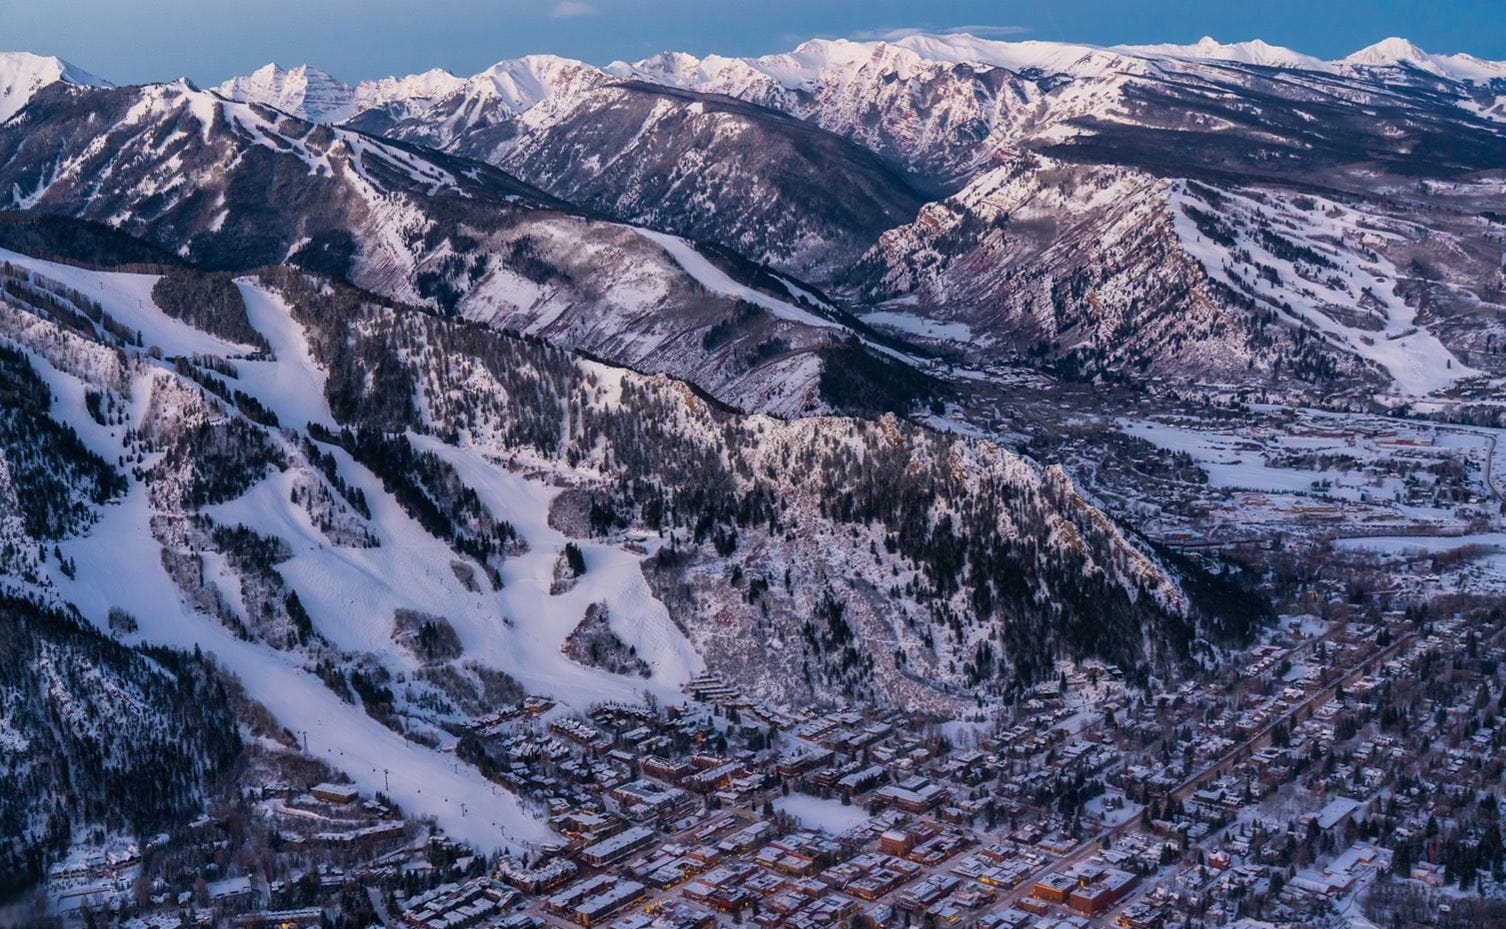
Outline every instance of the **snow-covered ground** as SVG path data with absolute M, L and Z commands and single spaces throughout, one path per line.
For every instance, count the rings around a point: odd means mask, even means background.
M 1124 431 L 1169 451 L 1188 453 L 1208 473 L 1210 486 L 1238 490 L 1310 494 L 1315 492 L 1314 482 L 1330 481 L 1331 486 L 1324 490 L 1325 495 L 1358 501 L 1364 496 L 1389 499 L 1401 485 L 1399 481 L 1385 479 L 1378 483 L 1361 471 L 1316 470 L 1303 468 L 1273 467 L 1266 463 L 1267 448 L 1241 434 L 1179 426 L 1158 422 L 1120 420 L 1119 425 Z M 1319 447 L 1332 453 L 1368 457 L 1366 450 L 1344 440 L 1327 440 Z
M 834 836 L 865 823 L 870 817 L 861 805 L 843 805 L 839 800 L 822 798 L 800 793 L 792 793 L 774 800 L 775 809 L 791 814 L 806 827 L 824 830 Z
M 1109 791 L 1087 801 L 1084 805 L 1084 813 L 1101 818 L 1105 826 L 1114 827 L 1128 821 L 1138 814 L 1144 807 L 1129 800 L 1119 791 Z M 1113 809 L 1108 808 L 1110 800 L 1116 804 Z
M 30 270 L 99 302 L 116 321 L 141 333 L 145 347 L 158 347 L 166 356 L 202 354 L 223 356 L 251 350 L 248 346 L 238 346 L 199 330 L 160 311 L 152 301 L 151 292 L 159 277 L 150 275 L 92 271 L 58 264 L 0 249 L 0 260 Z
M 1336 544 L 1344 548 L 1368 551 L 1389 555 L 1405 555 L 1430 554 L 1457 549 L 1466 546 L 1481 546 L 1506 552 L 1506 532 L 1491 532 L 1454 536 L 1383 536 L 1339 540 Z
M 431 449 L 449 462 L 499 518 L 507 519 L 528 542 L 530 551 L 503 564 L 503 589 L 497 594 L 496 608 L 513 622 L 510 637 L 477 636 L 466 644 L 483 657 L 493 659 L 528 688 L 583 710 L 591 703 L 607 699 L 635 702 L 646 689 L 668 703 L 683 701 L 682 684 L 704 671 L 704 663 L 649 589 L 639 565 L 640 557 L 610 542 L 579 541 L 588 568 L 569 592 L 550 596 L 554 567 L 567 538 L 548 524 L 548 506 L 557 490 L 490 463 L 477 448 L 460 449 L 415 435 L 414 444 Z M 592 603 L 609 603 L 611 628 L 655 672 L 649 680 L 611 674 L 576 664 L 563 656 L 559 648 Z
M 332 429 L 336 426 L 325 399 L 325 375 L 313 362 L 302 330 L 292 318 L 285 303 L 248 279 L 237 282 L 245 304 L 249 321 L 266 339 L 276 360 L 236 362 L 245 391 L 255 396 L 276 413 L 281 425 L 302 430 L 313 422 Z
M 974 337 L 971 327 L 960 321 L 947 321 L 931 319 L 891 309 L 862 314 L 862 321 L 872 326 L 891 329 L 922 338 L 958 342 L 972 342 Z
M 1425 523 L 1446 531 L 1463 530 L 1471 515 L 1491 511 L 1502 464 L 1490 455 L 1497 430 L 1302 409 L 1259 407 L 1259 413 L 1272 415 L 1245 422 L 1184 416 L 1117 420 L 1120 429 L 1167 451 L 1187 453 L 1208 475 L 1208 487 L 1225 492 L 1242 507 L 1241 519 L 1267 522 L 1299 515 L 1304 508 L 1318 507 L 1344 513 L 1345 522 L 1365 525 L 1370 533 L 1378 526 Z M 1450 491 L 1463 491 L 1464 502 L 1445 494 L 1434 500 L 1430 497 L 1437 470 L 1452 471 L 1462 465 L 1461 476 L 1449 482 Z

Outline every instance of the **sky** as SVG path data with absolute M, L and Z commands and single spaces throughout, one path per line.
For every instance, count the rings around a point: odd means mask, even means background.
M 881 38 L 904 30 L 967 31 L 985 37 L 1076 41 L 1096 44 L 1193 42 L 1206 33 L 1226 42 L 1258 37 L 1324 58 L 1336 58 L 1390 35 L 1403 35 L 1431 52 L 1467 52 L 1488 59 L 1506 59 L 1506 3 L 1501 0 L 1241 0 L 918 0 L 0 0 L 0 50 L 22 50 L 57 56 L 119 84 L 188 77 L 205 86 L 272 61 L 288 66 L 310 62 L 347 81 L 445 68 L 464 76 L 500 60 L 533 53 L 551 53 L 602 64 L 618 59 L 636 60 L 666 49 L 738 56 L 784 51 L 810 37 Z

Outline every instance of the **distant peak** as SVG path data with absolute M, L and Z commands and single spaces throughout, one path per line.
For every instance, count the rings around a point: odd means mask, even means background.
M 223 96 L 233 100 L 270 106 L 299 117 L 319 122 L 335 122 L 349 117 L 355 89 L 317 68 L 306 64 L 285 68 L 274 62 L 262 66 L 250 74 L 231 78 L 214 89 Z
M 1467 82 L 1487 82 L 1506 78 L 1506 62 L 1485 61 L 1466 54 L 1441 55 L 1427 52 L 1409 40 L 1399 37 L 1389 37 L 1347 56 L 1339 64 L 1353 68 L 1408 68 L 1452 80 Z
M 1393 36 L 1384 39 L 1347 56 L 1344 60 L 1351 63 L 1380 65 L 1402 63 L 1415 63 L 1427 61 L 1431 56 L 1408 39 Z
M 1208 61 L 1231 62 L 1268 67 L 1314 70 L 1332 70 L 1328 63 L 1285 47 L 1274 45 L 1258 38 L 1236 43 L 1224 43 L 1206 34 L 1196 42 L 1188 45 L 1166 44 L 1127 46 L 1117 46 L 1113 50 L 1148 57 Z

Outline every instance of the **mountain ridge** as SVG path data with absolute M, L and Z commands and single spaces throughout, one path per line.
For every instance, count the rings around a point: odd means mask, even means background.
M 1338 59 L 1326 60 L 1258 39 L 1225 44 L 1207 35 L 1195 43 L 1103 46 L 1058 41 L 981 39 L 966 33 L 917 33 L 890 41 L 861 41 L 845 39 L 812 39 L 789 52 L 742 58 L 711 54 L 703 58 L 671 50 L 634 62 L 617 60 L 600 67 L 553 55 L 532 55 L 502 60 L 466 79 L 439 68 L 420 74 L 363 80 L 355 84 L 338 82 L 345 91 L 344 104 L 351 105 L 365 96 L 367 108 L 402 98 L 401 91 L 377 94 L 378 87 L 396 88 L 426 77 L 452 92 L 466 84 L 490 77 L 515 109 L 524 110 L 540 101 L 539 89 L 518 81 L 539 62 L 587 68 L 618 77 L 632 76 L 692 87 L 733 79 L 727 69 L 748 68 L 774 79 L 788 90 L 809 89 L 824 69 L 877 57 L 887 46 L 912 54 L 918 60 L 956 64 L 969 63 L 1080 76 L 1110 67 L 1114 56 L 1153 61 L 1171 59 L 1223 61 L 1292 70 L 1384 69 L 1412 67 L 1454 80 L 1484 83 L 1506 76 L 1506 61 L 1489 61 L 1464 53 L 1430 54 L 1405 38 L 1388 37 Z M 271 69 L 288 74 L 312 67 L 304 64 L 286 71 L 271 63 L 251 75 L 226 80 L 215 89 L 274 105 L 281 90 L 267 82 L 253 86 L 239 83 Z M 326 117 L 340 122 L 356 114 L 343 107 L 330 109 Z M 432 84 L 421 95 L 435 97 Z

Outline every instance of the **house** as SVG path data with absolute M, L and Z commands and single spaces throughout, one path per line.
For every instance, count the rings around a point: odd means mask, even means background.
M 1441 887 L 1444 881 L 1444 869 L 1442 865 L 1425 862 L 1420 862 L 1413 866 L 1409 875 L 1411 879 L 1419 881 L 1430 887 Z

